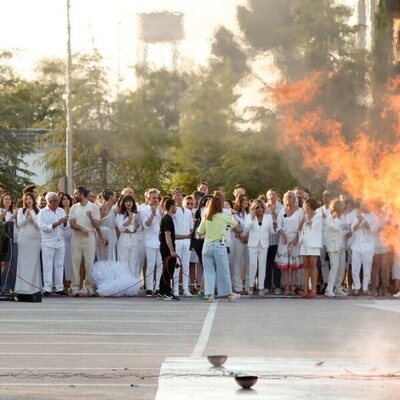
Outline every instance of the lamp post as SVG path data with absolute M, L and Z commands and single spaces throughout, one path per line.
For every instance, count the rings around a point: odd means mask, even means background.
M 67 5 L 67 54 L 66 77 L 66 124 L 67 122 L 66 131 L 66 174 L 65 191 L 70 194 L 72 194 L 73 187 L 73 137 L 72 122 L 71 107 L 72 109 L 71 100 L 71 77 L 72 67 L 71 44 L 71 35 L 70 12 L 70 0 L 67 0 L 66 7 Z

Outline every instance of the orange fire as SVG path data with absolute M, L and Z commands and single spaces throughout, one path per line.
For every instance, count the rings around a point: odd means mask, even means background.
M 283 147 L 294 146 L 300 149 L 302 154 L 304 167 L 318 173 L 323 173 L 328 182 L 339 182 L 344 190 L 354 198 L 362 200 L 375 213 L 381 213 L 380 207 L 382 203 L 390 210 L 391 220 L 381 231 L 382 238 L 396 250 L 400 251 L 400 244 L 398 240 L 400 232 L 400 160 L 400 75 L 391 82 L 385 99 L 386 105 L 382 118 L 386 117 L 389 113 L 395 116 L 395 124 L 394 129 L 397 134 L 396 142 L 390 145 L 376 140 L 371 140 L 365 132 L 359 132 L 355 140 L 350 142 L 344 137 L 342 125 L 339 121 L 324 119 L 321 108 L 316 107 L 310 110 L 312 101 L 320 91 L 321 80 L 328 78 L 326 73 L 314 73 L 310 77 L 292 84 L 277 87 L 274 91 L 274 97 L 282 116 L 281 125 L 281 143 Z M 308 111 L 299 112 L 299 108 L 308 108 Z

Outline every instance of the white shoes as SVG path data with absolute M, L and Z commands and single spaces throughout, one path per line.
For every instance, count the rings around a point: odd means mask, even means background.
M 333 292 L 326 290 L 325 291 L 324 295 L 330 298 L 336 297 L 335 296 L 335 294 Z
M 393 294 L 393 297 L 398 298 L 400 298 L 400 291 L 395 294 Z
M 193 295 L 189 292 L 191 291 L 185 290 L 184 293 L 184 297 L 193 297 Z
M 232 293 L 232 294 L 228 296 L 229 303 L 230 302 L 234 302 L 238 299 L 240 298 L 240 294 L 234 293 Z

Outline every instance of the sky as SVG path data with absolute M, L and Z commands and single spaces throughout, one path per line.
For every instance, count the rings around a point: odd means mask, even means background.
M 105 59 L 105 64 L 110 70 L 114 78 L 118 77 L 119 69 L 126 87 L 134 84 L 135 80 L 132 68 L 136 63 L 138 51 L 138 41 L 136 35 L 136 13 L 169 10 L 184 12 L 184 28 L 186 38 L 178 46 L 181 58 L 188 64 L 206 64 L 210 49 L 211 37 L 220 24 L 237 31 L 236 8 L 238 4 L 245 4 L 246 0 L 75 0 L 71 0 L 72 42 L 72 51 L 92 51 L 95 46 Z M 15 56 L 14 66 L 26 77 L 32 77 L 35 62 L 44 57 L 66 57 L 66 0 L 0 0 L 1 11 L 0 16 L 0 49 L 14 50 Z M 151 62 L 158 58 L 161 63 L 169 64 L 170 60 L 170 53 L 167 45 L 150 49 L 149 56 Z

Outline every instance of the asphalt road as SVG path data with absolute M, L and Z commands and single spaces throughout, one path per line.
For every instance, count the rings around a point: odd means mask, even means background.
M 41 303 L 0 302 L 0 399 L 156 399 L 183 398 L 222 399 L 227 387 L 231 390 L 231 380 L 221 379 L 230 369 L 256 371 L 262 377 L 251 397 L 267 398 L 264 392 L 265 384 L 269 383 L 269 392 L 277 386 L 274 399 L 293 398 L 295 387 L 297 399 L 300 392 L 315 394 L 306 398 L 324 398 L 324 393 L 330 393 L 329 382 L 323 385 L 325 373 L 331 376 L 350 369 L 364 375 L 367 370 L 374 375 L 369 398 L 394 398 L 391 393 L 400 393 L 400 375 L 392 374 L 400 370 L 400 301 L 359 298 L 342 300 L 321 298 L 314 300 L 275 298 L 244 298 L 235 303 L 220 300 L 212 305 L 197 299 L 184 299 L 180 302 L 166 302 L 142 297 L 117 299 L 69 298 L 47 298 Z M 210 354 L 225 354 L 229 356 L 226 369 L 210 381 L 208 374 L 215 375 L 203 357 Z M 351 382 L 347 380 L 335 380 L 336 387 L 344 389 L 334 398 L 352 398 L 350 384 L 361 386 L 372 379 L 356 379 Z M 277 379 L 274 387 L 268 378 L 293 373 L 292 381 Z M 239 397 L 243 399 L 248 397 L 234 391 L 225 398 Z M 309 387 L 311 383 L 323 388 L 321 397 L 317 397 L 318 390 Z M 306 381 L 299 375 L 312 372 L 314 379 Z M 391 379 L 386 378 L 388 373 L 392 373 Z M 199 379 L 193 378 L 200 371 Z

